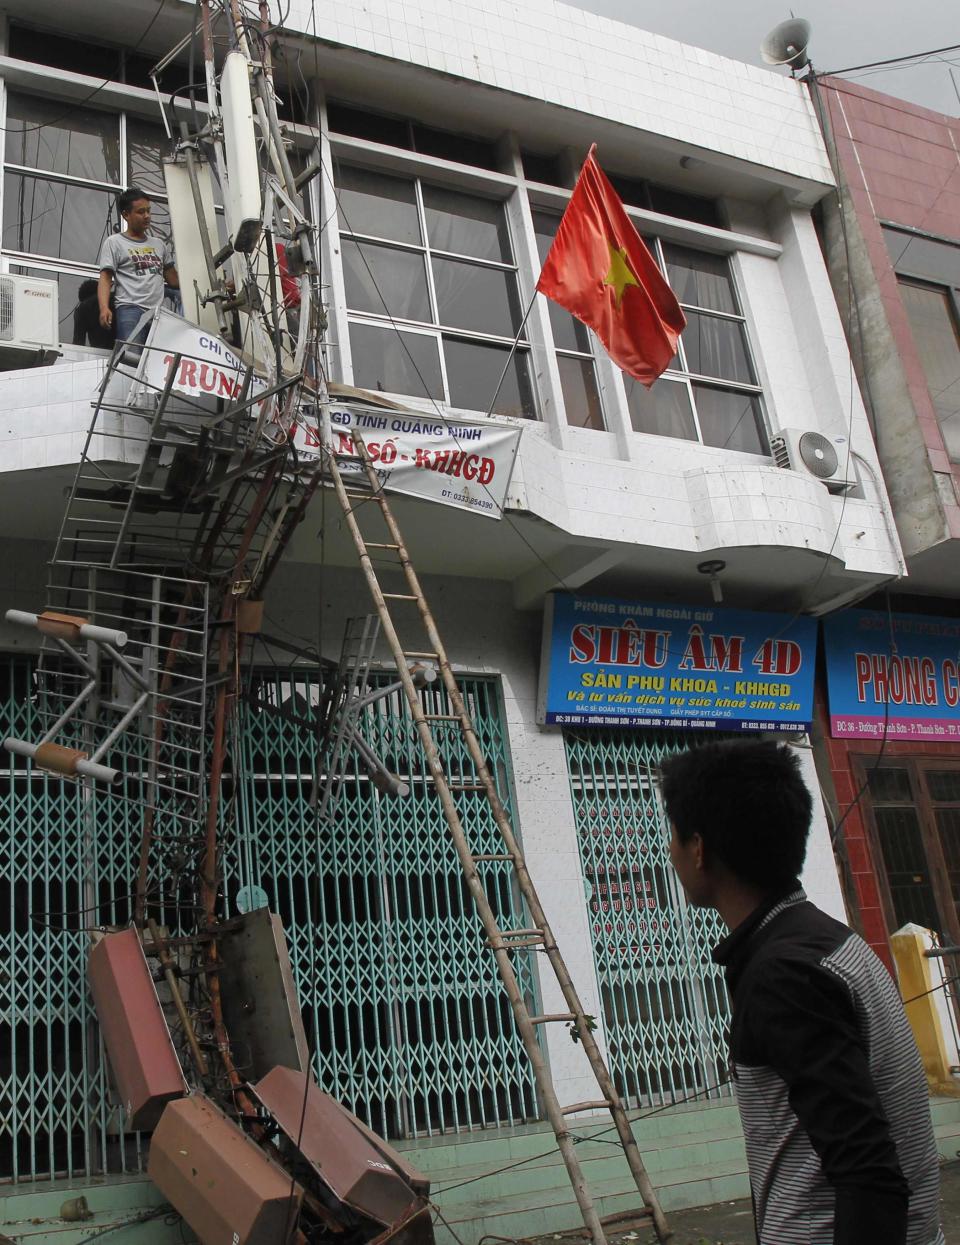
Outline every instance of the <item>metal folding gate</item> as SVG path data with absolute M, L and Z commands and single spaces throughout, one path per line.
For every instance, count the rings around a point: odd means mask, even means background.
M 284 922 L 321 1085 L 377 1130 L 393 1138 L 531 1119 L 537 1112 L 533 1078 L 471 899 L 400 690 L 365 709 L 361 733 L 385 764 L 411 786 L 408 797 L 382 796 L 352 758 L 334 827 L 319 827 L 307 803 L 317 764 L 313 733 L 296 722 L 319 696 L 316 684 L 299 670 L 260 675 L 251 699 L 291 713 L 252 708 L 245 717 L 243 767 L 249 811 L 242 816 L 232 885 L 259 884 Z M 465 677 L 460 683 L 503 800 L 511 807 L 506 739 L 497 680 Z M 497 852 L 499 839 L 487 802 L 478 791 L 461 795 L 464 821 L 477 852 Z M 492 901 L 504 926 L 523 926 L 524 919 L 506 862 L 486 871 Z M 473 767 L 455 723 L 436 733 L 447 773 L 472 781 Z M 421 693 L 428 713 L 451 712 L 439 684 Z M 520 959 L 527 989 L 532 989 L 529 953 Z
M 320 1084 L 381 1133 L 395 1137 L 521 1121 L 538 1115 L 534 1084 L 437 803 L 400 695 L 387 697 L 368 710 L 363 731 L 373 747 L 412 787 L 405 800 L 382 796 L 357 768 L 345 775 L 340 812 L 333 826 L 318 826 L 308 802 L 317 759 L 311 712 L 319 697 L 315 673 L 299 668 L 256 673 L 237 719 L 240 782 L 225 779 L 236 808 L 236 832 L 224 847 L 225 910 L 232 915 L 240 888 L 260 886 L 283 919 Z M 127 922 L 141 828 L 126 801 L 98 793 L 94 820 L 85 815 L 82 788 L 34 771 L 23 760 L 6 755 L 0 774 L 0 885 L 6 917 L 0 937 L 0 1181 L 140 1168 L 140 1138 L 122 1133 L 100 1054 L 84 977 L 88 926 Z M 464 679 L 462 685 L 504 802 L 511 803 L 505 730 L 496 679 Z M 0 736 L 32 737 L 33 663 L 0 654 Z M 525 924 L 506 867 L 489 870 L 491 893 L 504 926 Z M 470 833 L 478 851 L 493 851 L 496 832 L 485 801 L 477 798 Z M 447 772 L 472 773 L 458 732 L 445 739 Z M 430 712 L 447 712 L 443 692 L 426 691 Z M 534 989 L 529 962 L 523 963 L 525 985 Z
M 609 1062 L 618 1090 L 632 1106 L 675 1101 L 694 1093 L 714 1096 L 731 1092 L 728 1087 L 718 1088 L 725 1078 L 725 1029 L 729 1012 L 722 975 L 709 956 L 710 948 L 725 932 L 716 915 L 686 905 L 669 863 L 669 830 L 652 779 L 660 759 L 691 744 L 690 736 L 681 732 L 567 728 L 564 734 L 582 867 L 587 882 L 595 964 L 602 997 Z
M 64 780 L 47 778 L 21 758 L 4 753 L 0 776 L 0 879 L 4 916 L 0 938 L 0 1179 L 24 1180 L 55 1175 L 73 1176 L 107 1168 L 138 1169 L 139 1141 L 119 1139 L 103 1064 L 99 1056 L 84 974 L 88 925 L 127 920 L 139 826 L 130 824 L 130 804 L 107 796 L 99 800 L 95 825 L 85 814 L 82 788 Z M 37 734 L 33 662 L 0 654 L 0 734 L 29 738 Z

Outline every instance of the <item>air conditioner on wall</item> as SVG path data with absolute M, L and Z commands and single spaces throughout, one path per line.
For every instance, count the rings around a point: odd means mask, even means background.
M 775 464 L 779 467 L 807 473 L 822 481 L 831 493 L 845 493 L 858 483 L 848 438 L 844 435 L 826 435 L 816 431 L 785 428 L 771 438 L 771 449 Z
M 41 365 L 51 363 L 59 354 L 59 306 L 57 281 L 17 275 L 0 275 L 0 371 Z

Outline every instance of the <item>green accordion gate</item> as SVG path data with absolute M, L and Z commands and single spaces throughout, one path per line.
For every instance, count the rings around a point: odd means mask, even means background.
M 568 728 L 564 733 L 581 861 L 588 888 L 594 956 L 602 1000 L 609 1062 L 619 1093 L 634 1107 L 725 1093 L 727 998 L 721 972 L 710 959 L 710 948 L 725 932 L 716 915 L 687 907 L 669 862 L 669 830 L 652 780 L 658 762 L 669 754 L 692 745 L 691 735 L 679 732 Z
M 394 692 L 366 711 L 362 730 L 371 745 L 412 787 L 405 800 L 381 795 L 356 767 L 345 775 L 334 825 L 319 825 L 308 804 L 318 756 L 312 716 L 320 695 L 315 672 L 299 668 L 255 673 L 238 718 L 232 749 L 238 779 L 225 777 L 225 800 L 235 813 L 224 846 L 224 912 L 232 916 L 240 887 L 259 886 L 283 919 L 319 1084 L 377 1130 L 392 1138 L 518 1122 L 538 1116 L 535 1086 L 469 896 L 402 697 Z M 127 922 L 141 826 L 135 805 L 98 791 L 92 816 L 84 816 L 83 789 L 37 772 L 20 759 L 3 755 L 0 876 L 5 914 L 0 969 L 0 1181 L 141 1169 L 140 1136 L 125 1133 L 111 1097 L 83 975 L 90 927 Z M 463 679 L 464 694 L 505 804 L 511 805 L 506 737 L 496 679 Z M 0 659 L 0 737 L 34 735 L 33 667 L 29 660 L 2 655 Z M 523 927 L 526 920 L 505 866 L 486 865 L 489 893 L 504 927 Z M 475 851 L 496 851 L 496 829 L 480 794 L 467 793 L 463 817 Z M 470 782 L 471 766 L 457 730 L 438 740 L 447 770 Z M 430 713 L 449 712 L 443 692 L 424 692 Z M 526 989 L 535 989 L 529 959 L 517 957 Z
M 311 732 L 296 723 L 319 697 L 319 687 L 297 670 L 259 676 L 243 732 L 244 809 L 229 887 L 249 883 L 261 886 L 284 922 L 320 1084 L 378 1131 L 392 1138 L 521 1121 L 538 1114 L 533 1079 L 465 880 L 401 693 L 395 691 L 366 710 L 361 731 L 373 750 L 412 788 L 406 798 L 383 797 L 356 766 L 346 776 L 334 827 L 318 827 L 308 805 L 317 756 Z M 461 678 L 459 683 L 504 802 L 512 808 L 506 741 L 497 680 Z M 481 791 L 461 794 L 461 815 L 474 852 L 498 852 L 499 835 Z M 525 920 L 507 863 L 484 865 L 488 894 L 504 927 L 524 927 Z M 456 722 L 434 729 L 446 773 L 469 785 L 475 774 Z M 450 713 L 445 693 L 433 689 L 421 694 L 428 713 Z M 528 952 L 519 962 L 525 989 L 533 991 Z

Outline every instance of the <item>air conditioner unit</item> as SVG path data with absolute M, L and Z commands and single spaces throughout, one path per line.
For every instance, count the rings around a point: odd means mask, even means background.
M 826 435 L 816 431 L 785 428 L 771 438 L 771 449 L 775 464 L 781 468 L 807 472 L 824 483 L 831 493 L 846 493 L 858 483 L 848 438 L 844 435 Z
M 59 354 L 59 306 L 57 281 L 17 275 L 0 275 L 0 371 L 52 363 Z

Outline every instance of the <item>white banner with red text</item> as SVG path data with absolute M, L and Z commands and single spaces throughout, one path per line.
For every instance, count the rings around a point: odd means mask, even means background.
M 328 404 L 333 451 L 343 474 L 357 474 L 363 470 L 353 439 L 360 437 L 383 488 L 496 519 L 502 518 L 510 479 L 519 445 L 521 428 L 491 418 L 473 421 L 412 411 L 359 405 L 352 402 Z M 299 455 L 316 458 L 320 452 L 320 434 L 315 409 L 301 412 L 294 429 L 294 442 Z
M 236 403 L 242 397 L 249 366 L 239 355 L 218 337 L 171 312 L 160 309 L 153 320 L 140 360 L 130 401 L 137 406 L 140 395 L 159 395 L 170 382 L 170 391 L 198 400 L 205 406 L 210 398 Z M 253 398 L 271 386 L 270 379 L 255 373 L 251 377 L 246 397 Z M 250 413 L 257 417 L 261 412 L 254 406 Z

